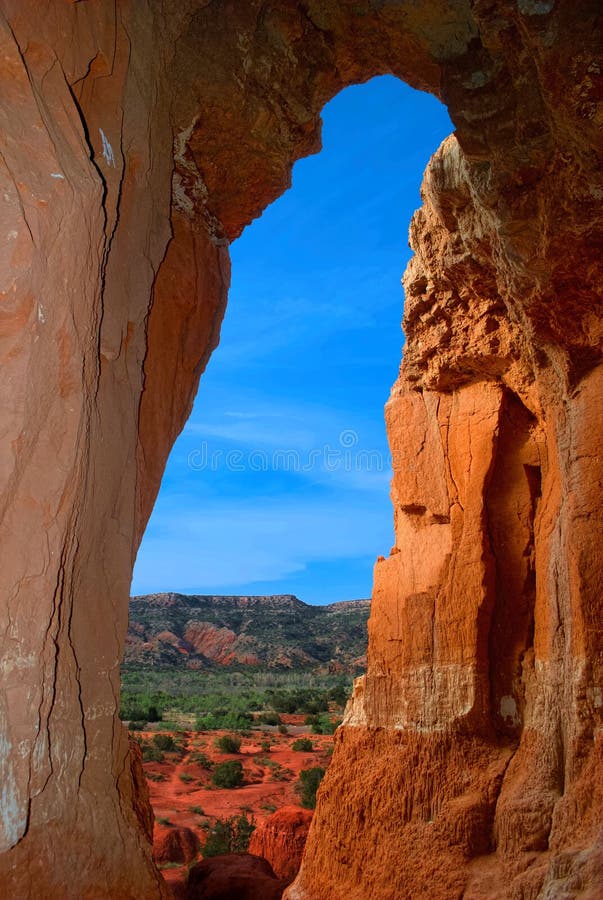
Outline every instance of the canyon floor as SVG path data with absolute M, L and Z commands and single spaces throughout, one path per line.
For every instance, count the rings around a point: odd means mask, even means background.
M 219 820 L 227 820 L 244 814 L 256 827 L 259 835 L 262 827 L 277 810 L 302 808 L 298 789 L 300 772 L 315 767 L 326 769 L 331 759 L 333 736 L 312 734 L 302 715 L 282 714 L 281 719 L 288 732 L 284 735 L 275 727 L 266 727 L 242 737 L 238 753 L 226 753 L 217 746 L 219 738 L 233 733 L 228 731 L 167 731 L 156 728 L 132 734 L 144 748 L 153 746 L 157 735 L 170 736 L 174 741 L 175 749 L 164 752 L 162 761 L 146 760 L 143 764 L 155 817 L 154 836 L 154 853 L 157 864 L 176 896 L 180 896 L 190 865 L 203 857 L 203 848 L 213 825 Z M 229 760 L 239 761 L 243 768 L 243 783 L 237 788 L 221 788 L 212 784 L 212 774 L 216 765 Z M 313 749 L 308 752 L 292 748 L 301 737 L 311 741 Z M 189 829 L 197 840 L 186 840 L 187 832 L 182 829 Z

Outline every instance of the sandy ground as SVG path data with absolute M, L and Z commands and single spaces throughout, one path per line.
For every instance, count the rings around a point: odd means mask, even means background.
M 295 789 L 300 771 L 315 766 L 328 767 L 333 736 L 310 734 L 302 716 L 287 715 L 282 717 L 290 732 L 284 736 L 275 728 L 266 728 L 242 739 L 239 754 L 224 754 L 214 743 L 219 736 L 231 733 L 221 731 L 203 732 L 185 731 L 171 734 L 182 748 L 178 753 L 165 753 L 164 762 L 145 762 L 144 767 L 156 820 L 155 833 L 157 838 L 170 826 L 191 828 L 198 837 L 200 844 L 204 843 L 208 824 L 212 825 L 217 818 L 227 818 L 245 812 L 258 826 L 276 810 L 286 805 L 299 805 L 300 801 Z M 236 789 L 216 788 L 211 781 L 212 771 L 204 767 L 194 756 L 201 753 L 215 763 L 231 759 L 238 759 L 243 764 L 244 784 Z M 187 868 L 166 864 L 160 866 L 168 882 L 174 884 L 181 880 Z M 291 744 L 301 736 L 308 737 L 315 747 L 312 752 L 294 751 Z M 157 732 L 136 733 L 144 740 L 150 741 Z M 270 751 L 262 750 L 261 743 L 264 739 L 271 742 Z

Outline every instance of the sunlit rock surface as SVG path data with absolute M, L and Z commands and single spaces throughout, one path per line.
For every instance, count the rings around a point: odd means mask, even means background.
M 288 883 L 293 881 L 299 870 L 306 841 L 313 814 L 311 810 L 293 806 L 286 806 L 276 811 L 252 833 L 248 852 L 265 858 L 269 862 L 277 877 Z
M 406 356 L 386 412 L 396 471 L 392 488 L 397 547 L 377 565 L 367 675 L 357 688 L 318 802 L 301 872 L 287 896 L 306 900 L 410 897 L 598 897 L 601 893 L 601 689 L 602 613 L 600 413 L 603 399 L 601 356 L 601 25 L 599 0 L 375 2 L 149 1 L 0 0 L 0 215 L 1 507 L 0 882 L 13 898 L 157 898 L 167 893 L 152 860 L 142 791 L 119 718 L 119 666 L 124 644 L 132 563 L 172 443 L 189 413 L 200 375 L 217 341 L 229 280 L 228 242 L 288 185 L 293 160 L 319 148 L 319 110 L 342 87 L 388 71 L 443 98 L 457 129 L 429 166 L 410 236 L 415 253 L 406 276 Z

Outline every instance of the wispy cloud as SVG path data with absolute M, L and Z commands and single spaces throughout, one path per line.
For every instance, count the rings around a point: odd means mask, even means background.
M 221 342 L 203 377 L 198 402 L 170 458 L 161 493 L 136 563 L 134 591 L 242 592 L 259 585 L 286 591 L 298 588 L 322 600 L 367 593 L 374 556 L 388 551 L 391 539 L 388 456 L 382 409 L 397 372 L 403 338 L 400 326 L 403 300 L 400 279 L 410 252 L 406 246 L 407 225 L 419 202 L 420 169 L 452 126 L 439 101 L 388 77 L 343 91 L 325 110 L 324 149 L 321 155 L 300 161 L 294 171 L 294 188 L 272 205 L 232 247 L 233 281 Z
M 360 557 L 372 559 L 379 552 L 386 552 L 391 542 L 391 529 L 385 522 L 382 510 L 370 504 L 352 500 L 344 495 L 336 501 L 327 503 L 305 498 L 257 498 L 252 502 L 212 502 L 202 509 L 193 509 L 190 498 L 179 497 L 161 505 L 137 561 L 134 593 L 163 590 L 225 592 L 242 589 L 253 583 L 278 581 L 303 570 L 314 562 L 326 561 L 335 565 Z

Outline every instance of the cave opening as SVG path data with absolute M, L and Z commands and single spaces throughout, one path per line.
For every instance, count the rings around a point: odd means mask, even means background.
M 188 417 L 200 375 L 216 345 L 229 279 L 229 243 L 286 187 L 292 161 L 317 148 L 317 111 L 342 88 L 387 71 L 445 100 L 457 129 L 430 166 L 422 215 L 416 218 L 407 305 L 414 311 L 398 392 L 396 432 L 406 450 L 425 447 L 418 471 L 436 475 L 439 489 L 427 492 L 419 477 L 400 478 L 401 520 L 417 537 L 407 603 L 398 603 L 404 550 L 382 561 L 381 620 L 372 631 L 367 681 L 357 689 L 355 715 L 330 770 L 295 891 L 297 896 L 476 896 L 600 890 L 601 752 L 600 428 L 597 413 L 602 404 L 600 259 L 593 250 L 600 242 L 600 4 L 510 3 L 323 2 L 57 3 L 43 17 L 33 0 L 4 4 L 0 20 L 4 82 L 0 158 L 3 298 L 3 466 L 6 488 L 2 524 L 4 622 L 0 714 L 3 807 L 0 819 L 0 880 L 13 897 L 159 897 L 167 894 L 151 858 L 148 809 L 119 716 L 119 675 L 126 633 L 133 558 L 160 483 L 169 450 Z M 491 640 L 499 665 L 489 666 L 490 615 L 498 602 L 514 614 L 514 601 L 503 585 L 505 559 L 519 556 L 499 531 L 487 536 L 485 510 L 513 518 L 491 477 L 499 398 L 513 389 L 544 427 L 549 463 L 538 499 L 538 463 L 527 458 L 519 479 L 498 459 L 495 468 L 528 513 L 519 597 L 520 633 Z M 534 644 L 535 670 L 519 743 L 492 728 L 490 720 Z M 425 795 L 429 820 L 405 826 L 397 783 Z M 504 425 L 501 440 L 519 452 L 531 425 L 520 410 Z M 481 863 L 484 814 L 494 807 L 500 840 Z M 536 552 L 537 607 L 530 625 L 532 542 Z M 505 701 L 500 729 L 517 727 Z M 552 777 L 562 754 L 563 779 Z
M 421 203 L 420 184 L 429 158 L 453 128 L 445 108 L 435 97 L 416 91 L 392 76 L 381 76 L 343 90 L 323 108 L 322 151 L 295 163 L 292 188 L 272 204 L 232 245 L 232 282 L 220 342 L 202 379 L 199 397 L 169 459 L 159 494 L 138 554 L 132 589 L 138 612 L 145 594 L 222 595 L 294 595 L 312 605 L 370 597 L 375 559 L 392 545 L 390 490 L 391 471 L 383 408 L 398 372 L 403 334 L 400 327 L 403 305 L 401 277 L 411 255 L 406 236 L 411 217 Z M 201 686 L 206 659 L 219 667 L 242 665 L 255 654 L 248 636 L 225 649 L 221 642 L 232 623 L 226 616 L 220 624 L 194 622 L 194 610 L 177 628 L 163 615 L 144 624 L 132 605 L 124 678 L 131 689 L 137 662 L 201 667 L 197 677 Z M 175 816 L 166 807 L 151 763 L 151 794 L 160 820 L 188 828 L 187 808 Z
M 370 596 L 374 559 L 392 544 L 389 497 L 390 463 L 382 410 L 398 370 L 403 335 L 399 329 L 404 298 L 399 279 L 411 255 L 406 238 L 409 221 L 420 204 L 419 187 L 427 160 L 453 128 L 445 108 L 435 97 L 415 90 L 393 76 L 377 76 L 366 83 L 345 88 L 323 109 L 322 150 L 295 163 L 292 188 L 277 200 L 232 245 L 232 282 L 220 342 L 203 376 L 200 395 L 170 457 L 156 504 L 142 541 L 134 571 L 132 594 L 171 592 L 187 594 L 295 594 L 312 604 Z

